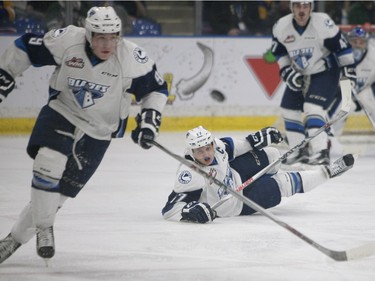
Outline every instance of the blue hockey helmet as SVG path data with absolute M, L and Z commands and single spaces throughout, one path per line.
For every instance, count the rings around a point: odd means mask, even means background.
M 353 55 L 356 62 L 360 61 L 365 53 L 367 49 L 368 43 L 369 34 L 360 26 L 357 26 L 354 28 L 349 32 L 348 31 L 347 37 L 349 42 L 352 46 L 353 51 Z

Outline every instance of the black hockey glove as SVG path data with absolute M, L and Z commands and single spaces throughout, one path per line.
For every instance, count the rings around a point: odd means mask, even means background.
M 201 203 L 196 201 L 192 201 L 184 206 L 181 212 L 182 218 L 182 220 L 193 222 L 202 223 L 210 222 L 214 220 L 216 217 L 216 211 L 211 209 L 211 207 L 206 203 Z
M 282 68 L 280 71 L 280 76 L 282 79 L 292 91 L 299 91 L 303 90 L 304 84 L 303 75 L 295 70 L 290 66 L 289 66 Z
M 152 148 L 152 144 L 149 142 L 154 140 L 158 134 L 159 129 L 161 122 L 161 113 L 153 109 L 143 109 L 141 113 L 136 116 L 137 127 L 132 131 L 131 136 L 134 142 L 139 144 L 142 148 L 147 149 Z
M 12 76 L 4 70 L 0 68 L 0 103 L 3 101 L 14 88 L 15 84 L 15 82 Z
M 246 138 L 249 142 L 252 147 L 253 148 L 259 150 L 273 143 L 277 144 L 284 140 L 281 134 L 276 128 L 272 127 L 267 127 L 260 130 L 255 133 L 248 135 Z
M 351 66 L 346 66 L 342 68 L 342 75 L 350 80 L 351 85 L 352 89 L 352 93 L 355 94 L 356 94 L 356 78 L 357 80 L 356 70 L 354 65 L 349 65 Z

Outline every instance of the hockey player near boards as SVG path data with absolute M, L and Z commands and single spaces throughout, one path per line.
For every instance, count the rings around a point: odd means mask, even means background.
M 201 126 L 187 131 L 185 158 L 200 165 L 202 169 L 216 179 L 222 182 L 229 188 L 235 190 L 245 181 L 280 157 L 278 149 L 268 145 L 281 143 L 282 139 L 281 134 L 276 128 L 268 127 L 249 135 L 245 138 L 234 138 L 230 137 L 216 138 L 207 130 Z M 173 190 L 169 196 L 167 202 L 162 211 L 164 219 L 174 221 L 186 221 L 200 223 L 212 222 L 216 217 L 228 217 L 254 214 L 255 211 L 214 183 L 201 175 L 192 168 L 181 163 L 177 172 Z M 250 199 L 264 208 L 270 208 L 279 204 L 282 197 L 289 197 L 295 194 L 308 192 L 329 179 L 339 175 L 352 168 L 355 159 L 349 154 L 338 159 L 331 165 L 304 165 L 310 169 L 297 172 L 279 172 L 279 166 L 276 166 L 266 174 L 241 191 L 242 195 Z M 211 206 L 217 206 L 214 211 Z
M 161 122 L 161 114 L 168 96 L 167 85 L 158 73 L 155 64 L 140 47 L 131 42 L 121 38 L 121 21 L 112 7 L 93 7 L 88 12 L 85 28 L 70 26 L 60 29 L 52 30 L 44 35 L 26 34 L 15 40 L 15 44 L 7 49 L 0 58 L 0 102 L 14 89 L 14 78 L 18 76 L 30 66 L 54 65 L 56 68 L 50 80 L 49 101 L 41 110 L 34 127 L 26 151 L 34 160 L 30 203 L 24 208 L 7 237 L 0 241 L 0 263 L 14 253 L 21 245 L 26 243 L 36 234 L 37 252 L 40 257 L 48 259 L 54 257 L 55 249 L 53 227 L 57 210 L 61 207 L 67 198 L 74 198 L 85 185 L 98 167 L 113 137 L 123 137 L 131 104 L 131 94 L 135 95 L 136 99 L 141 102 L 141 111 L 137 118 L 137 127 L 132 131 L 131 138 L 143 148 L 147 149 L 151 147 L 148 141 L 156 138 Z
M 311 135 L 326 123 L 328 116 L 327 112 L 336 99 L 340 99 L 339 80 L 342 75 L 350 79 L 354 86 L 356 78 L 352 49 L 345 37 L 327 14 L 314 12 L 314 0 L 304 1 L 291 0 L 290 5 L 292 13 L 278 20 L 273 27 L 272 52 L 277 59 L 280 70 L 280 75 L 286 86 L 281 103 L 282 114 L 288 143 L 292 148 L 307 136 Z M 297 151 L 286 164 L 300 161 L 311 164 L 330 164 L 328 133 L 322 133 L 310 142 L 309 146 Z
M 348 41 L 352 45 L 355 62 L 355 66 L 357 77 L 354 91 L 353 100 L 357 102 L 356 111 L 364 110 L 371 121 L 372 125 L 375 126 L 375 72 L 374 68 L 375 60 L 375 44 L 373 39 L 370 40 L 370 36 L 365 27 L 359 26 L 355 26 L 351 31 L 346 34 Z M 336 126 L 334 130 L 338 130 Z M 340 124 L 343 126 L 344 122 Z

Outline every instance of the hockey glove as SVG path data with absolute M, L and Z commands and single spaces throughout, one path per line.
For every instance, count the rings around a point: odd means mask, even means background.
M 304 84 L 303 75 L 295 70 L 290 66 L 289 66 L 282 68 L 280 71 L 280 76 L 282 79 L 292 91 L 299 91 L 303 90 Z
M 154 140 L 158 134 L 159 129 L 161 122 L 161 113 L 153 109 L 143 109 L 141 113 L 136 116 L 137 127 L 132 131 L 131 136 L 134 142 L 139 144 L 142 148 L 147 149 L 152 148 L 152 144 L 149 142 Z
M 272 127 L 267 127 L 260 130 L 255 133 L 248 135 L 246 138 L 249 142 L 252 147 L 253 148 L 259 150 L 273 143 L 277 144 L 281 142 L 283 138 L 281 134 L 276 128 Z
M 343 76 L 349 79 L 351 84 L 352 89 L 352 93 L 355 94 L 356 94 L 356 81 L 357 77 L 355 67 L 354 65 L 349 65 L 351 66 L 346 66 L 342 68 L 342 72 Z
M 201 203 L 196 201 L 192 201 L 184 206 L 181 212 L 182 218 L 182 220 L 193 222 L 202 223 L 210 222 L 214 220 L 216 217 L 216 211 L 211 209 L 211 207 L 206 203 Z
M 13 77 L 4 70 L 0 68 L 0 103 L 4 100 L 13 89 L 15 85 L 15 81 L 14 81 Z

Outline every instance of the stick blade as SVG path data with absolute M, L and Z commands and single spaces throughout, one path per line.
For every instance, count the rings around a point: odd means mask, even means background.
M 375 242 L 370 242 L 356 248 L 352 248 L 352 249 L 346 251 L 347 260 L 352 260 L 359 259 L 375 255 Z
M 351 84 L 349 79 L 345 78 L 344 78 L 339 81 L 341 90 L 342 100 L 341 110 L 347 112 L 351 111 L 350 110 L 351 100 L 352 89 Z

